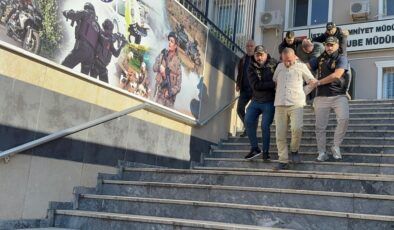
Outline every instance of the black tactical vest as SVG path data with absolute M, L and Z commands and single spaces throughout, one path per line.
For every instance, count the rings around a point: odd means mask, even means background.
M 80 24 L 76 30 L 76 39 L 82 39 L 87 41 L 91 47 L 96 48 L 100 32 L 100 28 L 95 15 L 91 13 L 87 12 L 86 13 L 86 14 L 81 21 Z

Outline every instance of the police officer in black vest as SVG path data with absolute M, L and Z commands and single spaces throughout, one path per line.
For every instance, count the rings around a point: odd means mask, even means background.
M 333 36 L 329 36 L 325 42 L 325 52 L 316 59 L 314 59 L 309 62 L 309 66 L 313 71 L 317 71 L 317 77 L 318 81 L 315 84 L 317 92 L 313 103 L 316 120 L 316 135 L 318 151 L 317 161 L 324 161 L 329 158 L 326 149 L 326 129 L 329 118 L 330 110 L 333 109 L 336 115 L 337 125 L 335 130 L 333 143 L 330 149 L 334 159 L 338 160 L 342 159 L 340 150 L 340 146 L 345 136 L 347 130 L 349 119 L 349 110 L 348 99 L 346 95 L 350 79 L 348 72 L 348 61 L 346 57 L 339 52 L 339 39 Z
M 72 27 L 76 21 L 77 25 L 75 31 L 75 37 L 76 41 L 73 49 L 70 54 L 66 57 L 62 63 L 62 65 L 73 68 L 79 64 L 81 64 L 81 72 L 85 74 L 89 74 L 94 60 L 95 54 L 95 50 L 97 45 L 100 32 L 100 27 L 97 21 L 94 6 L 89 2 L 84 3 L 84 11 L 76 11 L 72 10 L 64 11 L 63 14 L 66 18 L 71 20 Z
M 123 37 L 122 41 L 117 50 L 114 46 L 114 43 L 117 41 L 114 36 L 113 33 L 114 26 L 111 20 L 107 19 L 102 23 L 102 27 L 104 31 L 100 33 L 99 40 L 96 50 L 95 58 L 94 63 L 90 72 L 90 76 L 97 78 L 98 75 L 100 80 L 108 83 L 108 72 L 107 67 L 111 60 L 112 56 L 118 57 L 122 48 L 126 45 L 125 37 Z

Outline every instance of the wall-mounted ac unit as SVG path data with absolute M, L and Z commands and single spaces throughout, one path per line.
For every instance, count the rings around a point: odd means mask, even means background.
M 281 14 L 282 13 L 278 10 L 276 11 L 270 11 L 264 12 L 260 14 L 260 26 L 263 28 L 280 28 L 282 25 L 283 20 Z
M 359 20 L 367 20 L 370 12 L 370 5 L 369 0 L 359 0 L 357 1 L 352 1 L 350 4 L 350 14 L 352 17 L 354 21 Z

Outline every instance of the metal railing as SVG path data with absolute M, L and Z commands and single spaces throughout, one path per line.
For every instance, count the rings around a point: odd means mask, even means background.
M 209 27 L 211 33 L 223 44 L 230 49 L 235 53 L 241 56 L 245 54 L 245 52 L 235 41 L 234 37 L 232 38 L 221 29 L 211 20 L 207 17 L 206 13 L 204 13 L 191 2 L 188 0 L 179 0 L 180 3 L 195 16 L 202 22 Z
M 8 163 L 12 155 L 26 151 L 38 146 L 42 145 L 61 138 L 70 135 L 107 122 L 124 116 L 129 114 L 143 109 L 155 112 L 165 116 L 169 116 L 169 111 L 164 109 L 159 106 L 146 102 L 139 105 L 117 112 L 116 112 L 76 126 L 62 130 L 56 132 L 43 137 L 18 146 L 12 148 L 2 152 L 0 152 L 0 159 L 4 159 L 6 163 Z M 212 119 L 228 109 L 234 104 L 238 97 L 235 97 L 232 101 L 221 108 L 204 120 L 203 121 L 185 122 L 198 127 L 201 127 L 207 124 Z

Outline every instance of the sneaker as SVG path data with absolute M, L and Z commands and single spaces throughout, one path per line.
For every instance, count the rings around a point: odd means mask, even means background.
M 324 152 L 319 152 L 319 154 L 317 158 L 317 161 L 322 161 L 320 162 L 325 161 L 329 159 L 328 155 Z
M 246 161 L 247 160 L 251 160 L 254 159 L 262 154 L 260 149 L 258 148 L 252 148 L 249 154 L 245 156 Z
M 301 161 L 300 154 L 299 156 L 298 151 L 294 152 L 291 153 L 292 162 L 295 163 L 300 163 Z
M 287 163 L 279 163 L 278 165 L 273 168 L 273 170 L 277 171 L 280 170 L 288 170 L 289 168 L 289 164 Z
M 270 159 L 269 152 L 264 152 L 263 154 L 263 158 L 262 156 L 264 162 L 268 162 Z
M 244 129 L 243 133 L 240 134 L 240 137 L 246 137 L 247 135 L 246 129 L 245 131 Z
M 333 154 L 333 158 L 337 160 L 341 160 L 342 158 L 340 151 L 340 148 L 336 146 L 332 146 L 331 149 L 331 153 Z

